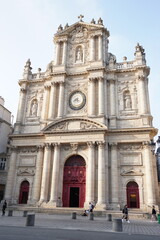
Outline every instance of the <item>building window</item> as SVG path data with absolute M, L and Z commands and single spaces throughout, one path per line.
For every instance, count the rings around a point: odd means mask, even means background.
M 6 158 L 0 158 L 0 170 L 5 170 L 6 168 Z

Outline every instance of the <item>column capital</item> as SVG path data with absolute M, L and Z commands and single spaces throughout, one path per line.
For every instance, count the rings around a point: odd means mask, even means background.
M 138 80 L 144 81 L 145 79 L 145 75 L 138 75 Z
M 44 85 L 44 89 L 49 89 L 50 87 L 50 85 Z
M 98 147 L 103 148 L 105 147 L 105 141 L 98 141 L 96 142 L 98 146 Z
M 43 151 L 44 147 L 44 145 L 37 145 L 37 151 Z
M 56 147 L 60 146 L 60 143 L 54 142 L 56 143 L 52 143 L 52 146 Z
M 88 143 L 87 141 L 87 146 L 91 148 L 93 148 L 95 144 L 95 142 L 89 141 Z
M 51 143 L 45 143 L 44 145 L 46 149 L 50 149 L 52 145 Z
M 53 81 L 52 83 L 51 81 L 51 86 L 56 86 L 57 84 L 57 82 Z
M 109 145 L 110 146 L 113 148 L 118 146 L 118 143 L 116 142 L 110 142 Z
M 11 152 L 12 152 L 16 153 L 18 151 L 18 147 L 14 146 L 9 147 L 11 148 Z
M 148 147 L 149 147 L 150 143 L 149 141 L 145 141 L 143 142 L 142 143 L 142 148 L 144 148 L 144 149 Z
M 89 77 L 89 82 L 93 82 L 97 79 L 95 77 L 91 77 L 90 79 Z
M 103 81 L 104 79 L 104 77 L 97 77 L 98 81 Z
M 24 88 L 20 88 L 20 92 L 25 93 L 28 91 Z

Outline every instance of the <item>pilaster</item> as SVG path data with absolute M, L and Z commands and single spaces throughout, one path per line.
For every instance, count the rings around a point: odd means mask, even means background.
M 86 186 L 87 184 L 86 190 L 87 188 L 86 201 L 86 205 L 90 204 L 88 203 L 90 202 L 94 202 L 95 200 L 95 143 L 93 142 L 87 142 L 88 148 L 88 160 L 87 177 L 87 182 Z
M 10 204 L 12 202 L 13 194 L 13 187 L 16 171 L 16 167 L 17 153 L 17 149 L 16 147 L 12 147 L 11 151 L 10 162 L 8 171 L 7 182 L 5 192 L 5 200 Z
M 60 145 L 57 143 L 55 143 L 54 146 L 54 156 L 53 161 L 52 176 L 51 185 L 50 200 L 48 204 L 49 205 L 56 207 L 58 202 L 57 203 L 58 199 L 58 194 L 59 178 L 59 167 L 60 149 Z
M 104 150 L 105 146 L 105 142 L 99 141 L 101 142 L 97 142 L 98 146 L 98 199 L 96 207 L 99 209 L 106 209 L 106 174 L 105 157 L 105 152 Z
M 41 181 L 42 175 L 43 163 L 44 147 L 40 145 L 40 146 L 37 147 L 38 151 L 36 163 L 35 178 L 33 188 L 33 195 L 32 199 L 33 203 L 34 203 L 38 202 L 40 197 Z
M 63 116 L 63 112 L 64 108 L 63 110 L 64 104 L 64 82 L 60 82 L 59 87 L 59 94 L 58 109 L 58 113 L 57 117 L 60 118 Z
M 48 192 L 50 172 L 50 168 L 51 156 L 51 144 L 47 143 L 45 144 L 44 155 L 43 167 L 42 178 L 41 188 L 40 201 L 40 205 L 43 202 L 47 202 L 48 198 Z
M 113 208 L 118 208 L 119 200 L 118 185 L 119 181 L 118 176 L 118 164 L 117 147 L 117 143 L 110 143 L 111 149 L 111 204 Z

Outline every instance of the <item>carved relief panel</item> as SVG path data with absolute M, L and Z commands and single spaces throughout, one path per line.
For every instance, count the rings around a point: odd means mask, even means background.
M 134 80 L 130 80 L 128 79 L 122 81 L 118 81 L 118 106 L 119 114 L 121 115 L 128 116 L 133 115 L 137 115 L 138 111 L 138 105 L 137 90 L 136 81 Z M 129 79 L 129 76 L 128 77 Z
M 89 59 L 89 47 L 88 32 L 87 28 L 82 26 L 78 26 L 70 33 L 68 41 L 68 54 L 69 52 L 68 58 L 68 62 L 67 60 L 68 66 L 73 66 L 76 64 L 81 64 L 86 63 Z

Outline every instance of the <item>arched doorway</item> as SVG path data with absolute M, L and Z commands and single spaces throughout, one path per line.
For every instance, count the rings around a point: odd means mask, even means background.
M 86 166 L 84 158 L 78 155 L 74 155 L 70 157 L 69 157 L 64 166 L 63 185 L 63 207 L 84 207 L 85 195 L 86 174 Z
M 139 188 L 137 183 L 133 181 L 131 183 L 130 181 L 127 185 L 127 206 L 130 208 L 139 208 Z
M 0 203 L 2 199 L 3 201 L 4 196 L 5 186 L 4 184 L 0 184 Z
M 21 184 L 20 189 L 19 200 L 19 204 L 27 204 L 29 191 L 29 182 L 27 181 L 23 181 Z

